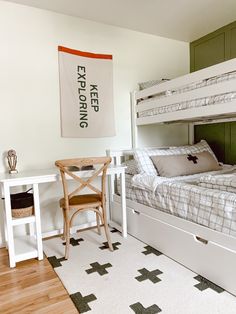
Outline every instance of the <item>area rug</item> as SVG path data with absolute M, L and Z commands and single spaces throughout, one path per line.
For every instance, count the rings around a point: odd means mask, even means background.
M 236 298 L 216 285 L 179 264 L 148 245 L 130 236 L 123 238 L 120 233 L 113 229 L 111 234 L 114 251 L 110 253 L 104 235 L 99 236 L 95 230 L 89 230 L 73 235 L 70 240 L 70 257 L 67 261 L 63 258 L 65 246 L 60 237 L 44 240 L 44 250 L 51 264 L 67 290 L 79 313 L 110 314 L 153 314 L 157 313 L 174 314 L 236 314 Z

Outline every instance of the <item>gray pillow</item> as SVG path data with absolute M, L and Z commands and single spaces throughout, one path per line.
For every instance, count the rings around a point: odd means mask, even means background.
M 193 174 L 205 172 L 218 170 L 223 169 L 209 151 L 205 151 L 198 153 L 193 154 L 189 154 L 158 156 L 150 156 L 151 159 L 159 174 L 164 177 L 173 177 Z

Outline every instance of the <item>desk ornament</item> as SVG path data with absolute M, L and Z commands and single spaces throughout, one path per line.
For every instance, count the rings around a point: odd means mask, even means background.
M 12 149 L 7 152 L 7 157 L 9 168 L 9 173 L 12 174 L 18 173 L 17 168 L 16 170 L 17 158 L 16 151 Z

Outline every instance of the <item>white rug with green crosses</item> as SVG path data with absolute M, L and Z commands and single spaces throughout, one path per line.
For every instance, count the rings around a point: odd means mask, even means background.
M 157 313 L 166 314 L 236 314 L 236 298 L 211 282 L 194 273 L 146 244 L 130 236 L 123 238 L 120 233 L 113 229 L 111 235 L 114 251 L 110 253 L 103 233 L 100 237 L 95 229 L 81 232 L 72 236 L 70 242 L 70 260 L 64 260 L 64 251 L 65 247 L 61 238 L 54 238 L 43 241 L 44 251 L 55 271 L 63 283 L 76 307 L 80 313 L 109 314 L 153 314 Z

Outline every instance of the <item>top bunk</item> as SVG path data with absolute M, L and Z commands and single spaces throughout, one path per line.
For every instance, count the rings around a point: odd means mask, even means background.
M 159 84 L 134 93 L 133 98 L 135 106 L 135 115 L 136 125 L 145 125 L 159 123 L 178 123 L 204 121 L 236 117 L 236 58 L 230 60 L 168 81 L 165 81 Z

